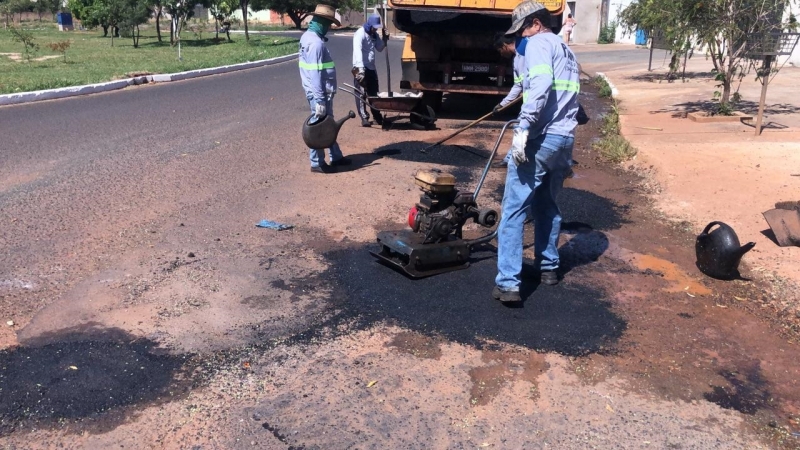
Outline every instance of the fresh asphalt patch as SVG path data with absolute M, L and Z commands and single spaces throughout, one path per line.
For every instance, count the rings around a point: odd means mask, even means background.
M 196 359 L 190 354 L 170 354 L 148 339 L 136 337 L 118 329 L 71 330 L 45 337 L 46 343 L 25 345 L 0 351 L 0 437 L 14 432 L 46 427 L 59 428 L 71 423 L 81 423 L 81 428 L 100 432 L 111 429 L 126 421 L 134 406 L 145 407 L 180 398 L 190 390 L 194 381 L 190 375 L 197 365 Z
M 353 245 L 331 250 L 324 254 L 330 267 L 312 279 L 293 280 L 291 284 L 296 290 L 323 289 L 330 291 L 330 310 L 335 312 L 331 318 L 294 337 L 297 342 L 331 338 L 331 331 L 350 332 L 369 328 L 382 323 L 392 324 L 417 332 L 480 348 L 497 343 L 517 345 L 541 352 L 553 352 L 574 356 L 610 351 L 626 329 L 626 321 L 613 312 L 604 291 L 576 280 L 556 286 L 539 285 L 529 265 L 522 274 L 527 277 L 522 294 L 524 302 L 510 307 L 490 298 L 496 272 L 496 252 L 488 246 L 473 253 L 470 268 L 421 279 L 412 279 L 375 259 L 369 252 L 373 245 Z M 584 249 L 579 245 L 574 249 Z

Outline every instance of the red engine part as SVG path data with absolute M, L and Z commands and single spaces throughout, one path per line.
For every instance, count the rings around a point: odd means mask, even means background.
M 408 217 L 408 223 L 411 229 L 416 233 L 419 229 L 419 224 L 417 221 L 418 209 L 417 211 L 416 205 L 409 210 Z

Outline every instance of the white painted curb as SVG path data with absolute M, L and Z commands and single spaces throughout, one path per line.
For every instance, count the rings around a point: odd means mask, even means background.
M 76 96 L 92 94 L 120 89 L 133 85 L 139 85 L 151 82 L 165 82 L 176 81 L 224 73 L 271 65 L 292 60 L 297 58 L 297 53 L 283 56 L 257 61 L 169 74 L 150 75 L 87 85 L 0 95 L 0 106 L 19 104 L 45 100 L 50 100 Z
M 163 82 L 178 81 L 193 78 L 230 72 L 235 71 L 248 69 L 287 61 L 298 58 L 297 53 L 259 61 L 242 63 L 211 68 L 201 69 L 170 74 L 151 75 L 150 77 L 153 82 Z
M 610 78 L 605 75 L 605 74 L 601 72 L 598 72 L 595 74 L 605 80 L 611 89 L 611 92 L 612 98 L 618 98 L 619 94 L 618 90 L 610 79 Z

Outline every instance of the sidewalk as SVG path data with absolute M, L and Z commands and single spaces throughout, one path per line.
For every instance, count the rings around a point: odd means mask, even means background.
M 700 109 L 717 88 L 710 72 L 713 64 L 702 55 L 696 55 L 687 63 L 687 81 L 659 82 L 656 76 L 664 74 L 663 53 L 653 60 L 653 72 L 647 72 L 648 51 L 628 45 L 613 45 L 606 48 L 573 48 L 585 72 L 604 72 L 619 90 L 622 132 L 640 152 L 632 165 L 649 176 L 655 190 L 654 202 L 669 217 L 690 222 L 698 233 L 711 221 L 724 221 L 735 229 L 742 243 L 753 241 L 758 245 L 743 258 L 752 271 L 768 276 L 774 274 L 800 282 L 800 247 L 778 247 L 764 232 L 769 228 L 762 215 L 779 201 L 800 200 L 800 97 L 796 94 L 800 81 L 800 69 L 785 66 L 769 86 L 764 123 L 770 125 L 759 137 L 754 136 L 754 128 L 743 123 L 696 123 L 685 117 L 686 113 Z M 761 86 L 752 74 L 745 77 L 739 90 L 744 100 L 742 111 L 756 115 Z

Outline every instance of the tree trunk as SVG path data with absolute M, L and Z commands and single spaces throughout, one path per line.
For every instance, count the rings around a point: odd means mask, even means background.
M 139 25 L 135 25 L 135 29 L 132 33 L 133 37 L 134 48 L 138 48 L 139 42 L 140 32 Z
M 162 7 L 158 6 L 156 8 L 156 25 L 157 39 L 159 43 L 162 42 L 162 39 L 160 27 L 160 19 L 162 12 Z
M 111 45 L 113 48 L 114 44 L 114 38 L 116 33 L 112 32 L 111 39 Z
M 245 32 L 246 41 L 249 41 L 249 34 L 247 14 L 249 4 L 249 0 L 240 0 L 240 2 L 242 13 Z
M 226 34 L 228 42 L 233 42 L 230 36 L 230 30 L 229 27 L 226 31 Z
M 108 33 L 108 28 L 110 28 L 106 25 L 101 25 L 101 26 L 103 30 L 103 37 L 107 37 Z
M 216 16 L 215 19 L 215 41 L 218 41 L 219 39 L 219 21 Z
M 294 24 L 295 28 L 299 30 L 300 29 L 301 29 L 303 19 L 305 18 L 305 15 L 301 16 L 297 11 L 289 10 L 287 14 Z
M 171 18 L 170 23 L 170 45 L 173 46 L 174 46 L 175 42 L 174 34 L 175 34 L 174 26 L 174 22 Z

